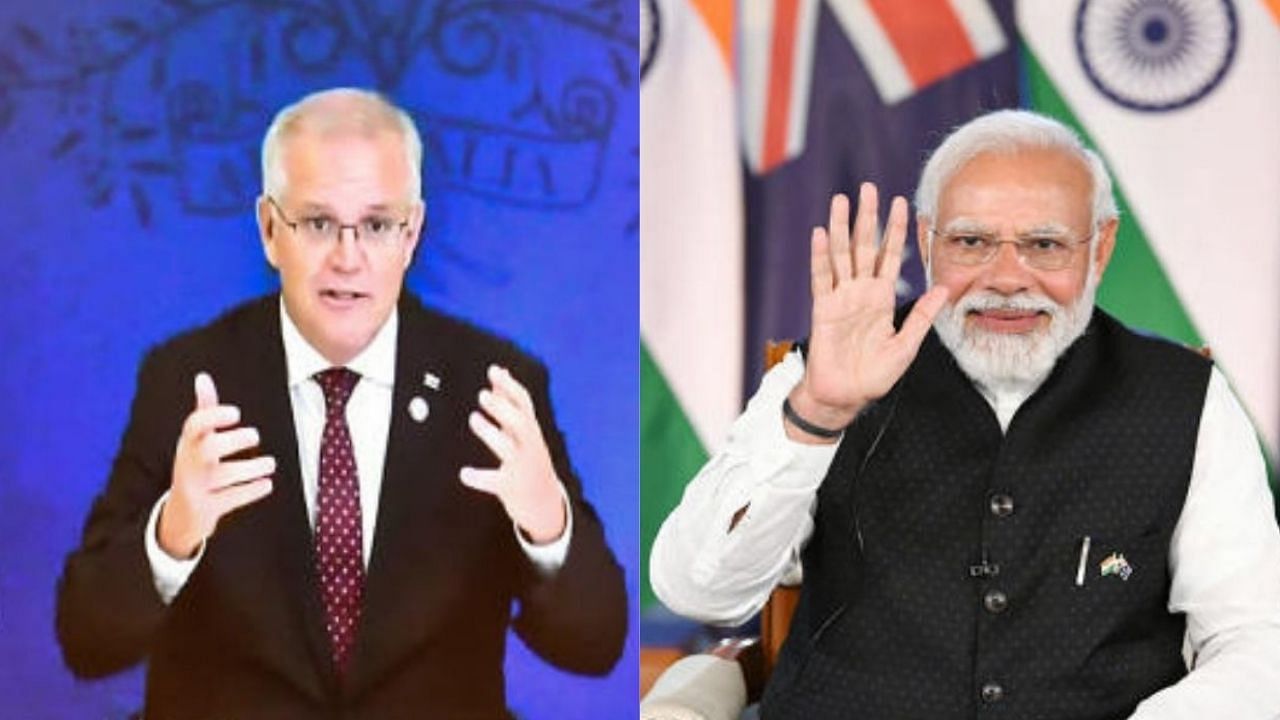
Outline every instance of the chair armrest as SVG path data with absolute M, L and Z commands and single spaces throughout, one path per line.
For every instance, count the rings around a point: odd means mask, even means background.
M 759 665 L 758 647 L 753 640 L 727 640 L 707 652 L 684 657 L 665 670 L 641 703 L 640 720 L 738 720 L 746 706 L 748 699 L 748 675 L 754 675 L 747 669 L 752 663 Z

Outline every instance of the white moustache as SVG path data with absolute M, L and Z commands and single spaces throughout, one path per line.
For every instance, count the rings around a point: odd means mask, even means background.
M 1006 296 L 990 291 L 976 291 L 960 298 L 955 305 L 955 310 L 960 313 L 1001 311 L 1020 312 L 1045 312 L 1056 317 L 1063 309 L 1060 305 L 1043 296 L 1024 292 Z

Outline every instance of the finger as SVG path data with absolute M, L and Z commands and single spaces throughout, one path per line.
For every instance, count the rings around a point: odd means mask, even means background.
M 501 462 L 505 462 L 516 454 L 514 442 L 479 412 L 471 412 L 468 421 L 473 432 L 494 454 Z
M 532 398 L 522 384 L 514 378 L 506 368 L 492 365 L 489 368 L 489 377 L 499 394 L 505 397 L 518 407 L 531 416 L 534 412 Z
M 200 372 L 195 376 L 194 383 L 194 388 L 196 403 L 196 409 L 201 409 L 213 407 L 218 404 L 218 397 L 216 387 L 211 376 L 205 372 Z
M 273 481 L 269 478 L 261 478 L 261 479 L 229 486 L 215 492 L 213 496 L 215 510 L 220 518 L 237 509 L 261 499 L 273 491 Z
M 238 407 L 231 405 L 218 405 L 211 407 L 198 409 L 189 414 L 185 422 L 182 433 L 184 437 L 190 441 L 199 441 L 206 435 L 215 430 L 233 426 L 239 422 L 241 413 Z
M 900 352 L 913 358 L 937 315 L 946 302 L 949 292 L 945 286 L 938 285 L 932 288 L 918 299 L 904 322 L 895 339 Z
M 864 182 L 860 187 L 857 212 L 853 230 L 853 238 L 854 246 L 852 250 L 855 277 L 870 277 L 874 268 L 876 256 L 876 239 L 878 232 L 878 191 L 874 183 Z
M 495 469 L 479 469 L 471 467 L 463 467 L 459 473 L 459 479 L 465 485 L 473 489 L 493 495 L 498 496 L 502 477 L 500 471 Z
M 811 292 L 814 298 L 830 292 L 833 287 L 833 272 L 828 237 L 824 229 L 820 227 L 815 227 L 812 232 L 811 243 Z
M 255 427 L 242 427 L 222 432 L 207 433 L 198 442 L 198 452 L 205 463 L 214 463 L 229 455 L 258 445 L 260 441 L 259 433 Z
M 479 404 L 497 423 L 500 428 L 513 435 L 518 440 L 528 423 L 526 415 L 507 397 L 499 394 L 489 389 L 483 389 L 479 394 Z
M 243 483 L 247 481 L 270 476 L 275 472 L 277 465 L 274 456 L 262 456 L 246 460 L 232 461 L 220 464 L 212 474 L 209 486 L 210 490 L 219 490 L 229 486 Z
M 828 229 L 829 245 L 829 251 L 835 274 L 833 286 L 838 287 L 842 282 L 852 279 L 852 262 L 849 243 L 849 198 L 843 194 L 836 194 L 832 199 L 830 208 Z
M 906 199 L 898 195 L 892 201 L 889 214 L 884 243 L 876 271 L 878 277 L 895 280 L 899 277 L 908 223 L 908 211 Z

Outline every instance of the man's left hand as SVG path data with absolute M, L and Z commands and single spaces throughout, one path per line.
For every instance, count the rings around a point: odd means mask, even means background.
M 495 496 L 519 528 L 536 544 L 547 544 L 559 538 L 566 527 L 566 515 L 560 485 L 536 416 L 532 400 L 527 391 L 505 368 L 489 366 L 488 375 L 491 386 L 480 391 L 478 403 L 484 412 L 474 411 L 469 415 L 469 424 L 473 432 L 494 454 L 500 462 L 498 468 L 484 469 L 465 467 L 460 471 L 460 480 L 469 487 Z

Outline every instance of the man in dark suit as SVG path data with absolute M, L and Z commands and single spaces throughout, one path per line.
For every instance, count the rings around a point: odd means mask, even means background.
M 549 404 L 545 369 L 511 344 L 425 308 L 402 288 L 425 216 L 420 191 L 421 143 L 409 117 L 373 93 L 344 89 L 316 93 L 279 113 L 263 144 L 264 193 L 257 206 L 263 251 L 281 276 L 281 293 L 252 301 L 153 350 L 142 365 L 131 417 L 107 486 L 90 513 L 81 546 L 69 556 L 59 587 L 57 631 L 67 664 L 86 678 L 110 674 L 147 659 L 147 718 L 506 717 L 502 664 L 513 599 L 521 604 L 514 628 L 543 658 L 575 672 L 607 673 L 621 653 L 627 623 L 623 578 L 571 468 Z

